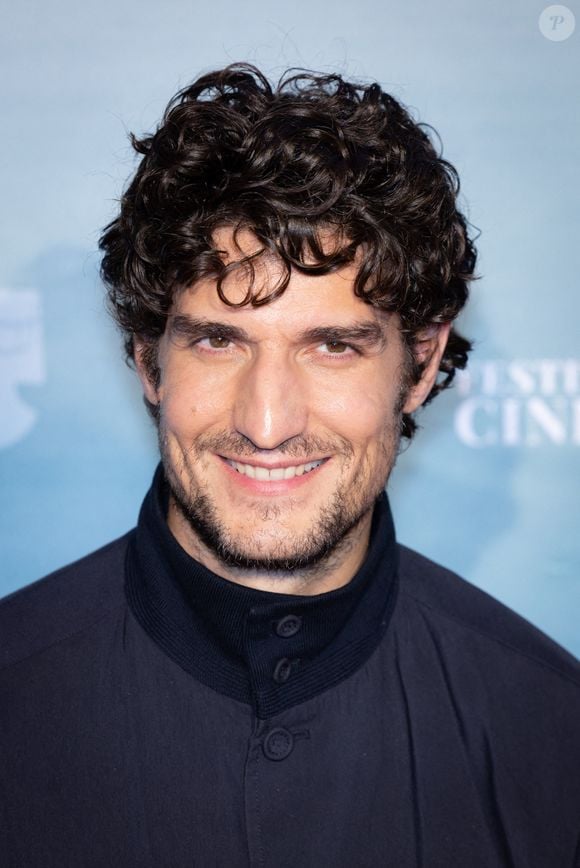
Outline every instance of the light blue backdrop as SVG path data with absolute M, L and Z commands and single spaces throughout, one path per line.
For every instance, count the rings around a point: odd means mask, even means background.
M 283 6 L 260 0 L 202 2 L 134 0 L 28 2 L 4 4 L 1 49 L 0 103 L 3 121 L 0 163 L 2 198 L 0 284 L 0 593 L 6 593 L 95 548 L 131 527 L 156 462 L 155 443 L 134 376 L 122 364 L 119 338 L 105 316 L 95 254 L 99 229 L 115 214 L 115 200 L 134 164 L 126 133 L 151 129 L 172 93 L 203 71 L 240 59 L 255 62 L 274 78 L 292 64 L 380 81 L 441 133 L 445 154 L 460 170 L 467 214 L 480 231 L 480 279 L 462 327 L 477 341 L 471 375 L 422 414 L 423 431 L 398 463 L 391 487 L 399 538 L 487 589 L 576 653 L 580 653 L 580 537 L 579 448 L 580 444 L 579 153 L 580 28 L 569 35 L 576 4 L 541 14 L 547 4 L 520 0 L 481 3 L 360 0 L 356 3 L 316 0 Z

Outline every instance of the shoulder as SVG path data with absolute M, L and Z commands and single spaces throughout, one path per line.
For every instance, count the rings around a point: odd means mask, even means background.
M 0 670 L 29 657 L 88 628 L 108 613 L 124 605 L 124 567 L 127 548 L 133 531 L 77 561 L 64 567 L 0 600 Z
M 400 593 L 431 623 L 448 644 L 460 643 L 463 648 L 468 644 L 480 655 L 489 655 L 490 659 L 531 667 L 580 687 L 580 664 L 573 656 L 534 626 L 503 604 L 456 574 L 414 551 L 399 545 Z

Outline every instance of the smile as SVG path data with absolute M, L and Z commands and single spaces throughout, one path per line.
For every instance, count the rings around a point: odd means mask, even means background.
M 225 459 L 227 463 L 239 473 L 252 479 L 260 481 L 278 481 L 291 479 L 308 473 L 323 463 L 324 459 L 314 461 L 304 464 L 268 469 L 268 467 L 245 464 L 228 459 Z

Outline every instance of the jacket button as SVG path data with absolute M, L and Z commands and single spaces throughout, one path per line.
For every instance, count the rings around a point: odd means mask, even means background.
M 268 759 L 275 761 L 279 761 L 285 759 L 292 752 L 294 744 L 294 737 L 289 731 L 283 728 L 275 728 L 268 733 L 263 742 L 263 752 Z
M 290 676 L 292 668 L 292 662 L 287 658 L 281 658 L 277 663 L 274 669 L 273 678 L 277 683 L 283 683 L 287 681 Z
M 286 638 L 293 636 L 300 630 L 302 623 L 302 618 L 295 615 L 287 615 L 280 620 L 276 625 L 275 631 L 278 636 Z

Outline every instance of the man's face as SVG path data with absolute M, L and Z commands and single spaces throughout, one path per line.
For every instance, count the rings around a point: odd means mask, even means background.
M 325 276 L 308 276 L 294 271 L 283 296 L 263 306 L 233 308 L 220 300 L 213 280 L 203 280 L 177 298 L 159 347 L 160 382 L 155 389 L 140 370 L 148 399 L 160 405 L 159 432 L 163 464 L 173 493 L 168 523 L 184 548 L 223 575 L 232 570 L 271 574 L 276 571 L 302 570 L 326 563 L 340 552 L 361 562 L 366 547 L 374 502 L 386 483 L 397 453 L 402 410 L 415 409 L 404 402 L 405 355 L 396 317 L 374 309 L 354 295 L 353 284 L 357 271 L 354 265 Z M 247 277 L 241 269 L 233 271 L 224 286 L 228 297 L 234 301 L 246 294 Z M 257 259 L 256 284 L 270 286 L 279 276 L 275 260 Z M 220 234 L 219 243 L 234 260 L 240 258 L 227 232 Z M 257 242 L 247 235 L 245 253 L 257 248 Z

